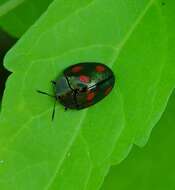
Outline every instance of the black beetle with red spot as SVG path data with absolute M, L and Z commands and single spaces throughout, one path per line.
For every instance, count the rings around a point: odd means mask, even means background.
M 73 109 L 77 109 L 77 110 L 85 108 L 95 104 L 101 100 L 110 93 L 115 83 L 115 77 L 111 69 L 105 65 L 100 63 L 90 62 L 84 62 L 86 63 L 81 63 L 70 66 L 64 70 L 62 75 L 61 75 L 54 81 L 51 82 L 54 84 L 55 93 L 55 97 L 66 109 L 68 108 Z M 41 91 L 37 91 L 40 93 L 50 95 L 46 93 Z M 54 111 L 53 114 L 54 116 Z

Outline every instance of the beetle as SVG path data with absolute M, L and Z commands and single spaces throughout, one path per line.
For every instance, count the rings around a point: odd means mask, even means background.
M 68 108 L 72 109 L 76 109 L 78 110 L 83 109 L 95 104 L 101 100 L 110 93 L 114 86 L 115 82 L 115 78 L 114 74 L 111 69 L 104 64 L 95 62 L 82 62 L 84 63 L 80 63 L 72 65 L 66 68 L 61 75 L 59 75 L 55 81 L 51 81 L 54 87 L 55 95 L 53 96 L 47 93 L 43 92 L 39 90 L 37 92 L 54 97 L 56 101 L 55 102 L 58 100 L 64 106 L 67 111 Z M 54 117 L 55 109 L 55 105 L 52 116 L 52 120 Z

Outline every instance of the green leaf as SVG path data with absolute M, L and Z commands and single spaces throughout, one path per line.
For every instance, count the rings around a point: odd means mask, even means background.
M 174 115 L 175 111 L 175 90 L 169 101 L 168 106 L 163 116 L 153 131 L 151 138 L 146 147 L 144 147 L 141 151 L 138 147 L 134 147 L 131 153 L 125 161 L 121 164 L 117 166 L 111 168 L 110 172 L 106 178 L 101 190 L 128 190 L 133 189 L 138 190 L 142 189 L 143 190 L 168 190 L 175 190 L 175 183 L 174 179 L 175 173 L 175 167 L 174 162 L 175 158 L 175 154 L 172 148 L 175 144 L 174 136 L 175 132 L 174 123 L 175 123 L 175 119 Z
M 0 26 L 6 31 L 12 35 L 16 37 L 20 37 L 38 18 L 47 8 L 48 6 L 52 1 L 53 0 L 43 0 L 45 1 L 39 0 L 3 0 L 4 4 L 0 5 Z
M 17 7 L 25 1 L 26 0 L 1 0 L 0 5 L 0 17 L 1 17 L 6 14 L 10 11 Z
M 8 80 L 3 101 L 0 119 L 0 153 L 3 163 L 0 168 L 0 185 L 3 190 L 14 189 L 44 189 L 95 190 L 99 188 L 111 164 L 117 163 L 126 157 L 134 143 L 141 145 L 145 144 L 153 127 L 160 117 L 165 107 L 174 85 L 175 79 L 175 70 L 171 59 L 173 51 L 169 50 L 169 34 L 166 21 L 163 15 L 161 3 L 153 0 L 124 0 L 72 0 L 71 2 L 62 0 L 55 0 L 41 18 L 22 38 L 8 54 L 5 61 L 6 67 L 13 73 Z M 55 120 L 51 122 L 51 117 L 54 100 L 36 93 L 36 89 L 52 92 L 51 81 L 69 65 L 84 61 L 95 61 L 102 62 L 111 67 L 117 77 L 117 83 L 112 93 L 96 105 L 80 111 L 72 110 L 65 112 L 63 106 L 57 103 Z

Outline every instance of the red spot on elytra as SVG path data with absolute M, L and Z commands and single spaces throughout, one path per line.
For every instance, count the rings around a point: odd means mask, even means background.
M 90 79 L 89 77 L 85 75 L 81 75 L 79 78 L 80 81 L 86 83 L 87 83 L 91 80 Z
M 97 65 L 99 66 L 96 66 L 96 71 L 99 72 L 104 72 L 105 71 L 105 67 L 101 65 Z
M 94 99 L 95 95 L 95 93 L 93 92 L 89 92 L 87 96 L 87 100 L 90 101 L 92 101 Z
M 104 93 L 106 95 L 108 95 L 112 89 L 112 87 L 110 87 L 106 89 Z
M 81 71 L 82 70 L 82 66 L 75 66 L 71 69 L 73 73 L 77 73 Z

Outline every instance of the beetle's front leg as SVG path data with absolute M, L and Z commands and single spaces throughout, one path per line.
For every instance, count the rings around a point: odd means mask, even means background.
M 56 85 L 56 81 L 53 81 L 52 79 L 51 83 L 55 86 Z

